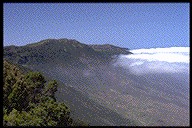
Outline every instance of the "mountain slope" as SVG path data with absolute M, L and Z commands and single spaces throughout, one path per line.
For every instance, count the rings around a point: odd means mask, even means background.
M 129 120 L 118 114 L 113 110 L 111 110 L 106 106 L 97 103 L 94 98 L 90 98 L 90 93 L 93 93 L 98 90 L 103 83 L 101 82 L 100 77 L 96 76 L 96 79 L 92 79 L 92 73 L 93 73 L 102 67 L 104 68 L 111 63 L 114 59 L 114 55 L 125 54 L 131 54 L 127 49 L 114 46 L 110 45 L 100 45 L 102 46 L 94 45 L 88 45 L 80 43 L 75 40 L 61 39 L 57 40 L 53 39 L 48 39 L 35 43 L 20 47 L 16 46 L 8 46 L 4 48 L 4 58 L 5 58 L 13 63 L 23 66 L 32 70 L 42 72 L 43 75 L 51 79 L 55 79 L 61 83 L 56 94 L 56 98 L 60 101 L 65 102 L 72 108 L 72 115 L 80 118 L 91 125 L 97 126 L 100 125 L 129 125 L 136 125 L 133 121 Z M 96 75 L 100 75 L 97 72 Z

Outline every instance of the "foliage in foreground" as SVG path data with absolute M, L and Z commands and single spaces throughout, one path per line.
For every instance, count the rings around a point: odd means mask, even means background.
M 58 84 L 54 79 L 54 81 L 46 82 L 44 77 L 38 72 L 29 72 L 26 76 L 22 75 L 16 67 L 9 64 L 8 62 L 4 61 L 3 78 L 3 125 L 6 126 L 72 126 L 77 125 L 70 116 L 70 110 L 64 103 L 58 102 L 56 100 L 54 95 L 57 90 Z M 78 125 L 87 125 L 82 122 L 83 123 L 78 123 Z

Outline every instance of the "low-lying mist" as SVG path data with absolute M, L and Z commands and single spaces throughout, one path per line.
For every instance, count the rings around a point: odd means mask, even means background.
M 189 47 L 172 47 L 170 48 L 159 48 L 143 49 L 131 50 L 132 54 L 133 53 L 135 54 L 127 55 L 120 55 L 117 61 L 114 65 L 116 66 L 120 66 L 124 68 L 129 69 L 130 72 L 134 74 L 139 75 L 150 73 L 189 73 Z

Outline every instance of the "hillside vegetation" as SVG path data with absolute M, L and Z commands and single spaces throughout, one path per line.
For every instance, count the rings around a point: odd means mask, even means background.
M 88 125 L 83 122 L 79 120 L 73 120 L 70 116 L 70 109 L 63 103 L 56 101 L 55 94 L 57 90 L 58 84 L 55 80 L 47 82 L 42 74 L 38 72 L 30 72 L 24 75 L 22 70 L 15 65 L 11 63 L 4 59 L 3 64 L 3 119 L 3 126 L 75 126 Z

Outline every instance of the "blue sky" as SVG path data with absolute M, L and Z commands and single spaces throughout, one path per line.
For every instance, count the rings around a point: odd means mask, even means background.
M 17 45 L 19 46 L 35 42 L 46 39 L 58 39 L 62 38 L 75 39 L 82 43 L 89 44 L 110 44 L 131 49 L 165 47 L 189 47 L 189 3 L 46 3 L 4 3 L 3 8 L 3 42 L 4 46 L 13 45 Z

